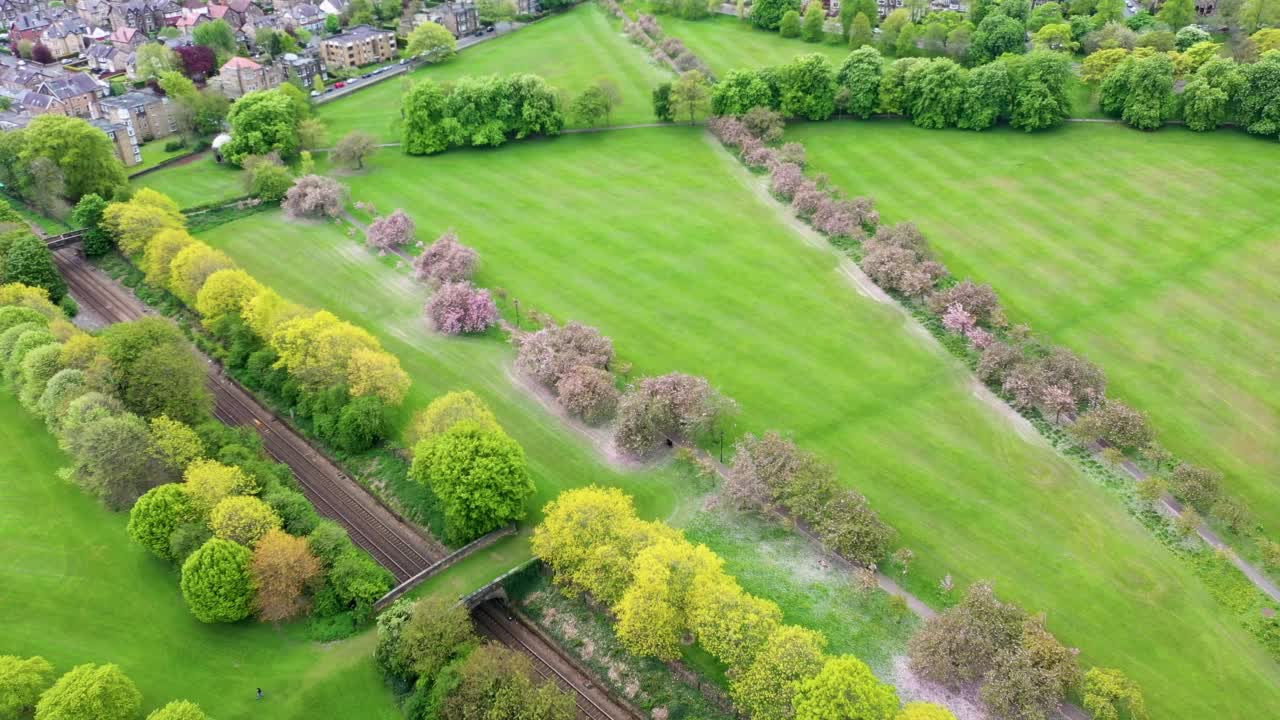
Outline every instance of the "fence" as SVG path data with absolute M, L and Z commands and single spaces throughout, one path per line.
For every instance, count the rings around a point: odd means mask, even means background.
M 380 611 L 421 583 L 447 569 L 473 553 L 487 547 L 516 532 L 516 525 L 509 525 L 485 535 L 443 558 L 398 585 L 377 601 L 374 605 L 375 611 Z M 484 587 L 491 590 L 493 582 Z

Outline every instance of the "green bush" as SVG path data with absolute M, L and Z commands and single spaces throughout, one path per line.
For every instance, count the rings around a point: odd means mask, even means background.
M 76 667 L 64 675 L 49 689 L 42 694 L 36 707 L 35 720 L 133 720 L 141 708 L 141 694 L 131 680 L 114 664 L 101 665 L 85 664 Z
M 49 685 L 53 678 L 53 668 L 44 658 L 37 656 L 25 659 L 15 656 L 5 655 L 0 657 L 0 718 L 13 718 L 26 717 L 26 712 L 35 706 L 40 695 Z
M 779 32 L 782 37 L 787 38 L 796 38 L 800 36 L 802 28 L 802 23 L 800 14 L 794 10 L 788 10 L 782 17 L 779 26 Z
M 167 152 L 174 152 L 186 148 L 188 143 L 185 138 L 178 138 L 167 142 L 164 146 L 164 150 Z
M 336 442 L 339 447 L 348 452 L 361 452 L 370 448 L 390 433 L 390 425 L 386 405 L 380 398 L 373 396 L 367 396 L 354 399 L 340 411 L 336 427 Z
M 430 487 L 443 504 L 447 542 L 458 544 L 466 543 L 525 515 L 525 501 L 534 489 L 523 450 L 517 442 L 500 429 L 486 428 L 472 421 L 462 421 L 441 434 L 425 439 L 417 445 L 409 475 Z
M 127 530 L 133 539 L 160 558 L 174 559 L 171 538 L 181 525 L 198 520 L 199 514 L 181 483 L 170 483 L 153 488 L 142 495 L 131 509 Z
M 308 499 L 300 493 L 284 487 L 279 487 L 263 495 L 263 499 L 280 517 L 283 523 L 283 527 L 288 533 L 298 536 L 307 536 L 315 530 L 321 521 L 320 517 Z

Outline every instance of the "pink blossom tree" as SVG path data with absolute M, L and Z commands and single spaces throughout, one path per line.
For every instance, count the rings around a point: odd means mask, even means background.
M 316 175 L 308 175 L 297 179 L 285 195 L 282 206 L 288 215 L 293 218 L 318 217 L 338 217 L 342 212 L 346 194 L 345 187 L 332 178 Z
M 806 165 L 806 153 L 805 148 L 802 144 L 794 142 L 789 142 L 782 145 L 779 151 L 779 155 L 784 162 L 792 163 L 802 168 Z
M 771 148 L 765 146 L 757 140 L 743 148 L 743 157 L 746 163 L 753 168 L 762 169 L 769 168 L 776 163 L 777 159 L 776 152 Z
M 611 339 L 603 335 L 595 328 L 575 322 L 571 322 L 563 326 L 549 325 L 537 331 L 518 338 L 516 367 L 542 384 L 551 387 L 555 386 L 564 375 L 574 368 L 583 366 L 606 370 L 613 358 L 614 352 Z
M 429 299 L 425 307 L 425 313 L 436 329 L 443 334 L 452 335 L 482 332 L 497 323 L 498 312 L 495 304 L 487 290 L 473 287 L 471 282 L 449 282 L 441 286 Z
M 455 232 L 449 231 L 441 236 L 413 260 L 414 279 L 436 285 L 467 280 L 473 272 L 478 260 L 478 253 L 473 249 L 460 243 Z
M 974 318 L 961 303 L 956 302 L 948 306 L 941 320 L 943 326 L 948 332 L 965 335 L 976 326 Z
M 597 425 L 611 418 L 616 411 L 620 394 L 616 387 L 613 376 L 606 370 L 586 365 L 578 365 L 562 375 L 556 385 L 558 399 L 567 412 L 591 425 Z
M 933 312 L 941 314 L 951 305 L 957 303 L 963 306 L 974 318 L 975 323 L 991 326 L 1003 325 L 1004 321 L 998 297 L 989 285 L 975 283 L 970 280 L 963 280 L 955 285 L 932 294 L 927 302 Z
M 383 251 L 392 251 L 403 246 L 414 237 L 415 226 L 411 218 L 401 209 L 397 209 L 390 215 L 379 218 L 369 225 L 366 235 L 368 244 Z
M 794 163 L 780 162 L 773 168 L 770 189 L 777 196 L 789 201 L 805 180 L 802 169 Z
M 620 450 L 634 457 L 643 457 L 659 447 L 664 441 L 671 442 L 681 441 L 712 431 L 722 420 L 736 411 L 736 403 L 714 390 L 706 379 L 681 373 L 671 373 L 664 376 L 645 378 L 632 385 L 623 396 L 619 404 L 615 441 Z
M 966 336 L 973 347 L 979 350 L 984 350 L 994 342 L 995 338 L 993 334 L 980 327 L 974 327 L 966 331 Z
M 825 201 L 829 200 L 829 195 L 818 187 L 817 183 L 807 179 L 797 189 L 792 198 L 792 208 L 801 216 L 807 218 L 812 217 Z
M 1075 398 L 1070 388 L 1059 385 L 1048 385 L 1041 390 L 1041 402 L 1045 409 L 1053 414 L 1055 423 L 1060 421 L 1061 413 L 1073 411 L 1076 406 Z

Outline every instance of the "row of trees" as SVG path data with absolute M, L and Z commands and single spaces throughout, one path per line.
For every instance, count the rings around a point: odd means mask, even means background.
M 513 138 L 518 139 L 538 135 L 557 135 L 564 125 L 565 119 L 558 93 L 539 76 L 530 74 L 516 74 L 507 76 L 464 77 L 449 85 L 443 86 L 429 79 L 417 82 L 405 94 L 402 101 L 402 142 L 406 153 L 415 155 L 439 153 L 451 147 L 500 145 Z
M 229 257 L 193 238 L 186 230 L 183 217 L 169 198 L 145 188 L 127 203 L 114 203 L 105 210 L 103 225 L 111 232 L 119 249 L 142 269 L 150 285 L 167 289 L 199 314 L 206 329 L 223 344 L 220 354 L 227 367 L 240 372 L 249 386 L 268 391 L 309 422 L 318 436 L 351 452 L 365 450 L 388 433 L 387 412 L 402 402 L 410 382 L 396 357 L 382 349 L 377 339 L 364 330 L 323 311 L 314 312 L 286 300 L 234 265 Z M 300 178 L 285 199 L 286 210 L 325 212 L 342 209 L 340 200 L 333 200 L 333 181 L 313 175 Z
M 1082 675 L 1076 660 L 1077 650 L 1065 646 L 1045 628 L 1044 616 L 1031 616 L 1015 604 L 999 601 L 989 584 L 972 584 L 962 602 L 927 621 L 909 641 L 908 652 L 911 670 L 918 676 L 956 691 L 979 686 L 979 696 L 991 717 L 1012 718 L 1050 718 L 1069 692 L 1080 689 L 1086 708 L 1096 718 L 1146 718 L 1145 702 L 1141 689 L 1118 669 L 1094 668 Z
M 0 718 L 21 718 L 32 714 L 35 720 L 80 720 L 87 717 L 96 720 L 137 720 L 142 706 L 142 696 L 132 681 L 114 664 L 84 664 L 75 667 L 54 681 L 54 667 L 40 655 L 27 658 L 6 655 L 0 657 Z M 172 701 L 147 715 L 146 720 L 207 720 L 207 715 L 194 703 L 187 701 Z
M 1070 350 L 1038 339 L 1026 325 L 1010 327 L 994 291 L 988 286 L 954 278 L 933 257 L 919 231 L 911 223 L 876 227 L 879 219 L 866 199 L 843 200 L 831 190 L 803 176 L 803 150 L 767 147 L 763 138 L 781 139 L 781 117 L 758 107 L 741 118 L 716 118 L 709 126 L 723 144 L 738 151 L 744 163 L 770 173 L 770 188 L 779 199 L 790 202 L 797 215 L 828 236 L 835 245 L 861 255 L 860 266 L 874 282 L 925 313 L 929 324 L 941 331 L 944 344 L 972 359 L 978 377 L 1018 409 L 1058 422 L 1076 420 L 1069 430 L 1079 443 L 1090 448 L 1099 441 L 1109 446 L 1109 458 L 1117 461 L 1137 451 L 1158 474 L 1138 486 L 1140 498 L 1154 504 L 1167 489 L 1190 506 L 1174 527 L 1183 536 L 1194 534 L 1201 522 L 1201 513 L 1209 513 L 1231 531 L 1253 535 L 1267 567 L 1280 570 L 1280 544 L 1265 536 L 1244 504 L 1220 492 L 1221 474 L 1176 459 L 1156 441 L 1146 415 L 1105 394 L 1106 380 L 1102 370 Z M 841 222 L 831 223 L 832 213 L 842 207 L 846 214 Z
M 1255 63 L 1239 64 L 1215 53 L 1215 44 L 1206 42 L 1193 46 L 1184 56 L 1202 48 L 1207 51 L 1203 60 L 1197 58 L 1179 67 L 1170 55 L 1153 51 L 1114 49 L 1100 50 L 1086 58 L 1085 69 L 1098 82 L 1100 107 L 1105 112 L 1139 129 L 1155 129 L 1172 119 L 1181 117 L 1192 130 L 1209 131 L 1227 123 L 1238 124 L 1252 134 L 1280 138 L 1280 50 L 1269 50 Z M 1175 93 L 1175 81 L 1180 77 L 1187 77 L 1181 93 Z
M 528 656 L 494 643 L 482 642 L 476 634 L 466 609 L 436 595 L 416 601 L 400 600 L 379 616 L 375 659 L 384 676 L 398 693 L 406 695 L 402 707 L 407 720 L 468 720 L 472 718 L 521 718 L 525 720 L 571 720 L 577 714 L 573 695 L 558 688 L 553 681 L 538 677 Z
M 556 582 L 572 595 L 584 592 L 613 609 L 619 641 L 633 654 L 669 660 L 679 657 L 683 640 L 690 637 L 728 668 L 731 698 L 738 710 L 758 720 L 817 720 L 834 715 L 880 720 L 920 717 L 954 718 L 942 707 L 917 704 L 901 708 L 895 688 L 877 679 L 865 663 L 852 656 L 831 656 L 826 653 L 827 638 L 818 632 L 783 623 L 781 609 L 771 601 L 750 595 L 723 569 L 723 560 L 705 546 L 690 543 L 680 532 L 660 522 L 640 521 L 630 497 L 618 490 L 592 486 L 566 492 L 546 507 L 544 521 L 534 530 L 533 552 L 553 570 Z
M 256 432 L 229 428 L 210 418 L 211 402 L 204 368 L 176 326 L 160 317 L 113 325 L 98 335 L 88 335 L 68 323 L 39 289 L 7 284 L 0 293 L 0 352 L 8 385 L 27 409 L 41 416 L 72 459 L 71 478 L 114 510 L 130 510 L 129 535 L 157 556 L 181 564 L 182 592 L 194 615 L 205 622 L 232 622 L 256 612 L 263 621 L 283 621 L 309 610 L 315 597 L 317 610 L 329 616 L 350 609 L 362 614 L 391 586 L 388 574 L 353 547 L 339 526 L 322 522 L 295 483 L 288 468 L 267 460 Z
M 1071 74 L 1070 59 L 1058 52 L 1038 51 L 1025 55 L 1010 55 L 969 70 L 946 58 L 900 58 L 888 64 L 875 48 L 864 47 L 854 51 L 836 68 L 821 54 L 800 56 L 784 66 L 732 71 L 711 88 L 711 112 L 716 115 L 742 116 L 758 106 L 775 110 L 786 116 L 822 121 L 839 112 L 866 119 L 875 114 L 905 115 L 917 126 L 936 129 L 950 127 L 983 130 L 1003 120 L 1020 129 L 1032 131 L 1054 127 L 1069 115 L 1070 105 L 1067 90 Z

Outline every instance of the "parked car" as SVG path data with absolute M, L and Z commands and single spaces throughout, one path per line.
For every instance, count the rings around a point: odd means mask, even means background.
M 339 81 L 334 84 L 334 88 L 342 88 L 346 86 L 346 82 L 344 81 Z
M 321 94 L 320 92 L 316 90 L 312 90 L 310 93 L 311 98 L 312 97 L 317 97 Z

